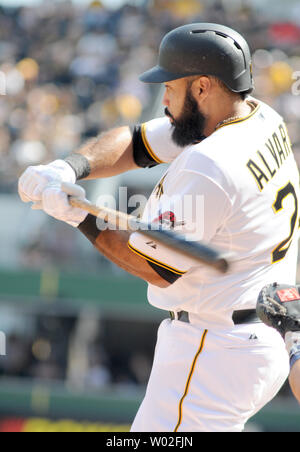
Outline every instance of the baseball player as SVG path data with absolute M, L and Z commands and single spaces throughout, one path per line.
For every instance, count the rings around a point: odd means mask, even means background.
M 284 342 L 278 332 L 262 323 L 256 315 L 257 294 L 264 285 L 282 278 L 290 284 L 295 284 L 299 214 L 299 176 L 285 124 L 281 116 L 265 104 L 249 96 L 253 89 L 250 50 L 244 38 L 232 29 L 217 24 L 197 23 L 177 28 L 166 35 L 160 46 L 158 65 L 142 75 L 141 80 L 147 83 L 163 83 L 165 87 L 164 103 L 166 116 L 138 125 L 131 130 L 127 127 L 115 129 L 89 143 L 64 161 L 58 160 L 48 165 L 28 168 L 19 181 L 19 193 L 24 202 L 42 202 L 44 211 L 55 218 L 69 223 L 85 234 L 98 250 L 122 268 L 148 282 L 148 300 L 153 306 L 170 312 L 170 318 L 163 321 L 159 328 L 153 366 L 145 397 L 132 426 L 132 432 L 153 431 L 175 432 L 194 431 L 219 432 L 241 432 L 248 420 L 276 395 L 288 376 L 289 364 Z M 142 220 L 148 222 L 162 222 L 167 218 L 175 230 L 178 224 L 191 240 L 202 240 L 232 253 L 232 270 L 225 275 L 146 239 L 138 231 L 130 235 L 127 231 L 98 230 L 95 219 L 81 210 L 69 207 L 67 195 L 59 186 L 48 183 L 65 181 L 75 183 L 79 179 L 108 177 L 139 167 L 151 167 L 162 163 L 170 164 L 162 180 L 158 183 L 148 201 Z
M 286 346 L 290 359 L 290 371 L 289 380 L 290 386 L 296 398 L 300 402 L 300 301 L 299 286 L 274 283 L 264 287 L 259 295 L 257 303 L 257 313 L 260 318 L 265 324 L 274 328 L 280 333 L 285 341 Z

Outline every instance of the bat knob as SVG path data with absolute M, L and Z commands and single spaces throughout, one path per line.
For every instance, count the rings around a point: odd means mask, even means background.
M 216 262 L 215 267 L 222 273 L 227 273 L 229 271 L 230 267 L 229 261 L 225 258 L 221 258 Z

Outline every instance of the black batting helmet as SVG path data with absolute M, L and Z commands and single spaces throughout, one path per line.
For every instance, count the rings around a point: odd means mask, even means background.
M 199 75 L 210 75 L 218 78 L 225 83 L 230 90 L 237 93 L 246 92 L 251 92 L 254 87 L 252 73 L 251 55 L 249 47 L 246 41 L 239 33 L 228 27 L 221 25 L 209 23 L 197 23 L 187 25 L 177 28 L 166 35 L 162 41 L 160 48 L 158 65 L 141 75 L 140 80 L 147 83 L 163 83 L 185 77 Z

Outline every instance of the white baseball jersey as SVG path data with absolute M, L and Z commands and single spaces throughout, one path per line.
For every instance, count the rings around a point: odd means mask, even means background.
M 176 146 L 171 139 L 172 129 L 168 118 L 155 119 L 142 126 L 143 141 L 149 153 L 157 162 L 171 163 L 162 179 L 155 188 L 144 211 L 143 222 L 162 222 L 167 220 L 182 232 L 186 232 L 188 240 L 203 240 L 232 254 L 232 267 L 229 273 L 223 275 L 211 268 L 150 241 L 138 232 L 132 234 L 128 245 L 133 252 L 180 277 L 166 289 L 149 284 L 148 295 L 149 303 L 161 309 L 176 311 L 186 311 L 203 321 L 204 328 L 232 325 L 232 311 L 255 308 L 258 294 L 264 285 L 275 281 L 295 284 L 299 221 L 299 175 L 285 124 L 281 116 L 262 102 L 249 98 L 253 111 L 249 116 L 231 121 L 219 126 L 214 133 L 203 141 L 183 149 Z

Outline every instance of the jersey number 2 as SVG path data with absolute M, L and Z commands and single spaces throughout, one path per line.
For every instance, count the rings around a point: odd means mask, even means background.
M 283 209 L 283 201 L 288 195 L 292 195 L 294 197 L 295 205 L 295 209 L 290 221 L 291 225 L 290 236 L 282 242 L 275 248 L 272 254 L 272 263 L 276 263 L 284 258 L 291 244 L 292 239 L 296 225 L 297 220 L 298 216 L 298 201 L 295 189 L 290 181 L 287 185 L 278 191 L 276 199 L 272 207 L 275 213 L 277 213 Z

